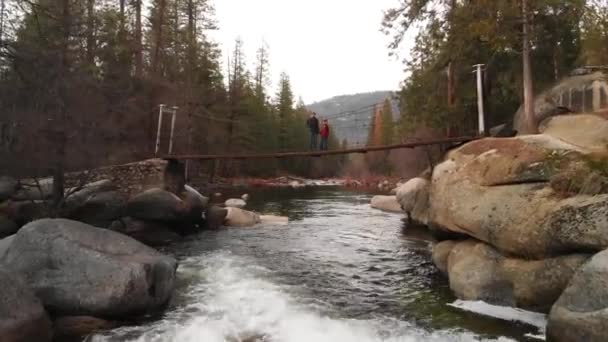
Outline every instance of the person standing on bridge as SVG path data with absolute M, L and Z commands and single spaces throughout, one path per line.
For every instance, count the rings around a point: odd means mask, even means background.
M 316 117 L 316 113 L 312 112 L 309 119 L 307 120 L 306 124 L 309 129 L 310 133 L 310 150 L 314 150 L 317 149 L 318 144 L 319 126 L 319 122 L 317 118 Z
M 321 141 L 320 146 L 320 150 L 325 151 L 329 150 L 328 149 L 328 141 L 330 133 L 330 130 L 327 119 L 325 119 L 324 118 L 322 127 L 320 131 Z

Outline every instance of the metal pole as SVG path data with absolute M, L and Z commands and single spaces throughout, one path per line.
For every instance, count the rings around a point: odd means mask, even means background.
M 162 103 L 160 106 L 158 122 L 158 126 L 156 142 L 155 149 L 155 156 L 157 156 L 159 151 L 160 145 L 160 141 L 162 122 L 164 109 L 164 105 Z
M 483 87 L 482 70 L 483 64 L 475 64 L 477 76 L 477 85 L 478 107 L 478 119 L 479 135 L 485 135 L 485 118 L 483 98 Z
M 173 141 L 175 125 L 177 111 L 178 107 L 173 107 L 172 110 L 172 117 L 171 126 L 170 137 L 168 154 L 172 154 L 173 146 Z

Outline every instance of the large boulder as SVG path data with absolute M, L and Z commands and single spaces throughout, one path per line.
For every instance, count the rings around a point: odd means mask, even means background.
M 166 225 L 164 223 L 152 221 L 144 221 L 128 217 L 125 217 L 113 222 L 110 227 L 113 230 L 129 236 L 149 246 L 155 247 L 160 246 L 164 246 L 181 239 L 180 235 L 172 230 Z
M 217 229 L 224 225 L 224 223 L 228 214 L 228 210 L 226 208 L 222 208 L 217 206 L 210 206 L 205 213 L 206 228 L 211 229 Z
M 585 149 L 547 135 L 531 135 L 504 139 L 489 138 L 471 142 L 449 153 L 445 161 L 434 168 L 430 192 L 430 224 L 440 229 L 468 235 L 497 247 L 504 254 L 512 254 L 527 258 L 542 258 L 579 251 L 602 250 L 608 246 L 608 190 L 594 179 L 608 180 L 602 169 L 608 162 L 604 160 L 593 161 Z
M 36 298 L 33 292 L 24 279 L 14 273 L 3 268 L 0 268 L 0 339 L 4 342 L 29 342 L 34 341 L 39 342 L 51 341 L 52 337 L 51 323 L 40 300 Z
M 471 240 L 456 243 L 448 253 L 447 271 L 451 288 L 459 298 L 466 300 L 482 300 L 490 303 L 502 305 L 515 306 L 543 311 L 547 311 L 558 298 L 567 285 L 575 271 L 590 257 L 584 254 L 575 254 L 541 260 L 529 260 L 505 257 L 492 247 L 482 242 Z M 442 267 L 441 262 L 438 267 Z
M 554 137 L 585 150 L 602 153 L 606 151 L 608 142 L 608 121 L 599 115 L 589 114 L 582 114 L 578 115 L 564 115 L 552 117 L 542 122 L 539 128 L 540 133 Z
M 261 223 L 261 219 L 259 215 L 253 212 L 247 211 L 242 209 L 229 207 L 227 210 L 227 214 L 225 220 L 225 226 L 242 227 L 246 227 L 253 226 L 259 223 Z
M 432 253 L 432 258 L 433 262 L 436 266 L 444 275 L 448 275 L 448 259 L 451 252 L 456 245 L 458 245 L 458 241 L 450 240 L 446 240 L 438 243 L 433 246 Z
M 53 314 L 71 316 L 88 315 L 98 317 L 129 317 L 158 310 L 168 302 L 173 290 L 177 263 L 173 258 L 165 256 L 127 236 L 108 230 L 93 227 L 83 223 L 62 219 L 44 219 L 27 224 L 16 235 L 7 252 L 1 261 L 8 269 L 23 274 L 28 284 L 42 301 L 47 310 Z
M 418 178 L 413 178 L 404 184 L 398 187 L 396 193 L 396 198 L 400 205 L 402 210 L 406 212 L 411 220 L 423 224 L 427 224 L 428 222 L 429 196 L 430 182 L 424 178 L 416 177 Z
M 185 185 L 184 190 L 181 194 L 180 197 L 186 205 L 189 212 L 189 216 L 192 221 L 198 222 L 202 220 L 202 215 L 208 207 L 209 202 L 209 198 L 202 195 L 195 189 L 189 185 Z
M 53 189 L 53 178 L 45 178 L 43 179 L 33 179 L 22 181 L 19 190 L 10 197 L 17 201 L 33 201 L 46 200 L 52 197 Z
M 10 198 L 11 196 L 17 192 L 18 186 L 18 182 L 14 179 L 10 177 L 0 176 L 0 202 Z
M 608 250 L 596 254 L 591 260 L 578 270 L 551 310 L 549 317 L 547 331 L 547 341 L 562 342 L 578 341 L 595 342 L 604 342 L 608 334 Z
M 94 193 L 90 195 L 80 203 L 69 209 L 69 213 L 67 216 L 72 219 L 100 227 L 107 227 L 115 220 L 122 216 L 127 202 L 125 196 L 119 192 L 115 191 L 106 191 L 108 192 Z
M 563 79 L 553 87 L 537 95 L 534 101 L 534 111 L 536 119 L 539 123 L 548 118 L 556 115 L 560 115 L 571 112 L 576 113 L 597 112 L 607 108 L 608 104 L 601 99 L 608 97 L 608 82 L 607 75 L 602 72 L 592 72 L 576 75 Z M 514 119 L 514 130 L 521 132 L 524 125 L 524 109 L 522 105 L 516 113 Z
M 177 195 L 161 189 L 151 189 L 135 196 L 128 201 L 126 211 L 128 216 L 143 220 L 171 222 L 182 221 L 186 220 L 190 217 L 191 206 L 180 199 Z
M 371 207 L 377 209 L 389 212 L 402 213 L 403 211 L 400 204 L 397 200 L 396 196 L 385 196 L 380 195 L 372 197 L 371 202 Z

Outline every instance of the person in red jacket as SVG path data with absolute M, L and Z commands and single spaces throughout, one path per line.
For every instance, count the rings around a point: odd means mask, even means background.
M 320 146 L 320 150 L 328 150 L 328 141 L 330 133 L 330 130 L 327 119 L 325 119 L 324 118 L 322 127 L 320 132 L 321 140 Z

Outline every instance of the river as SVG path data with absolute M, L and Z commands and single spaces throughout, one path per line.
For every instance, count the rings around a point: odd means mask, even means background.
M 487 307 L 480 303 L 458 303 L 449 290 L 448 282 L 436 270 L 431 262 L 429 238 L 423 230 L 404 230 L 400 215 L 380 212 L 369 207 L 371 195 L 332 188 L 306 188 L 302 189 L 269 189 L 253 192 L 249 208 L 261 212 L 288 216 L 291 222 L 286 226 L 263 226 L 252 228 L 237 228 L 204 232 L 162 250 L 179 258 L 178 283 L 175 295 L 166 313 L 148 321 L 99 334 L 88 339 L 95 342 L 107 341 L 246 342 L 279 342 L 404 341 L 523 341 L 542 333 L 543 316 L 525 312 Z M 531 324 L 490 317 L 486 314 L 506 318 L 516 317 Z M 465 310 L 481 305 L 484 315 Z

